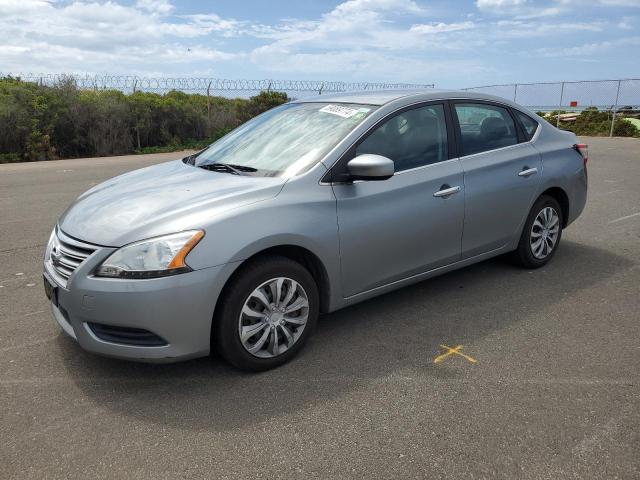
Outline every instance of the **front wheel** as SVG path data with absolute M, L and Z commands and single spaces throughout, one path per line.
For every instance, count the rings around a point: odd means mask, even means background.
M 530 212 L 526 222 L 517 248 L 512 255 L 518 264 L 526 268 L 539 268 L 549 262 L 557 250 L 562 234 L 563 217 L 561 207 L 555 198 L 544 195 L 537 200 Z
M 270 256 L 253 261 L 242 267 L 234 276 L 225 290 L 219 310 L 216 314 L 213 327 L 214 339 L 219 352 L 230 363 L 240 369 L 251 371 L 260 371 L 273 368 L 286 362 L 297 353 L 314 330 L 319 311 L 319 300 L 318 289 L 312 276 L 302 265 L 285 257 L 277 256 Z

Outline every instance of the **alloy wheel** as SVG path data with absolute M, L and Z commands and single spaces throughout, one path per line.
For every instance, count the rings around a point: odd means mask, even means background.
M 533 223 L 530 235 L 530 248 L 535 258 L 541 260 L 547 257 L 554 249 L 558 239 L 560 228 L 560 219 L 556 210 L 552 207 L 547 206 L 542 209 L 536 217 Z
M 280 355 L 291 348 L 298 340 L 304 331 L 309 315 L 309 302 L 307 294 L 302 286 L 293 279 L 285 277 L 278 277 L 269 280 L 260 285 L 246 298 L 239 317 L 239 327 L 238 331 L 242 345 L 251 354 L 260 358 L 272 358 Z

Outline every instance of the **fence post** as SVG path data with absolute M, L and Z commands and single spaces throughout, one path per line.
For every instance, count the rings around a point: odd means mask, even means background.
M 564 80 L 561 84 L 561 89 L 560 98 L 557 116 L 557 122 L 556 127 L 559 128 L 560 116 L 560 111 L 562 110 L 563 100 L 563 96 L 565 84 Z
M 514 96 L 513 101 L 516 102 L 517 96 L 517 92 L 518 84 L 516 84 L 518 83 L 514 84 Z
M 613 136 L 614 126 L 617 111 L 621 82 L 621 80 L 618 80 L 617 90 L 615 102 L 612 119 L 611 123 L 610 136 L 611 137 Z
M 208 126 L 210 126 L 211 120 L 211 110 L 210 93 L 211 81 L 209 81 L 206 92 L 207 96 L 207 112 Z

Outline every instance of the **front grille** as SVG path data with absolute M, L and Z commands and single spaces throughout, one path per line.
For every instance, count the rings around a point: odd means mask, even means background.
M 50 263 L 56 281 L 65 287 L 68 280 L 74 272 L 91 254 L 95 252 L 96 247 L 74 239 L 65 235 L 58 229 L 53 237 L 48 260 Z
M 89 322 L 88 325 L 94 334 L 100 339 L 107 342 L 127 345 L 147 347 L 160 346 L 164 346 L 168 344 L 163 338 L 147 330 L 138 328 L 116 326 Z

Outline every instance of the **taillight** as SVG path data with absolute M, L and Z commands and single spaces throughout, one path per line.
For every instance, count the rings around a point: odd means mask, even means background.
M 588 161 L 588 145 L 586 144 L 581 143 L 573 145 L 575 146 L 573 147 L 580 153 L 583 158 L 584 163 L 585 167 Z

